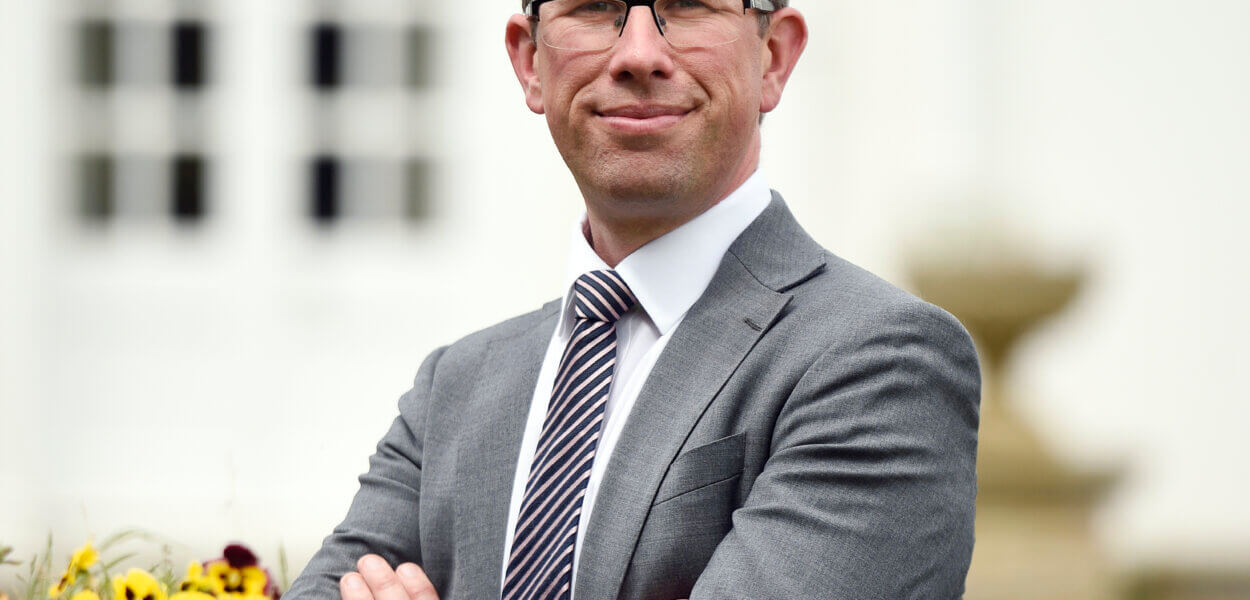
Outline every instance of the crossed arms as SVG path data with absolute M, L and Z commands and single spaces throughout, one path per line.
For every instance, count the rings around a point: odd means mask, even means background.
M 776 419 L 768 458 L 741 506 L 732 513 L 732 529 L 721 541 L 689 593 L 690 600 L 734 598 L 831 598 L 844 599 L 959 598 L 971 555 L 979 378 L 975 352 L 966 333 L 950 315 L 918 302 L 898 310 L 879 311 L 816 359 L 799 378 Z M 352 509 L 289 592 L 292 600 L 425 600 L 438 597 L 434 584 L 450 565 L 424 562 L 418 527 L 424 433 L 434 371 L 442 350 L 425 360 L 412 389 L 400 399 L 400 414 L 373 456 Z

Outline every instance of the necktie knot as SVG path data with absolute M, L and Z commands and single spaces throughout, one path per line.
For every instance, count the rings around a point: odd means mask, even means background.
M 609 270 L 590 271 L 580 276 L 574 284 L 574 307 L 578 319 L 588 319 L 608 323 L 614 323 L 626 312 L 636 304 L 636 299 L 629 288 L 616 272 Z

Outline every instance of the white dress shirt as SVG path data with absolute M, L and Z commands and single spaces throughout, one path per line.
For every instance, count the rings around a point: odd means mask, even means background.
M 770 188 L 758 170 L 739 189 L 697 217 L 628 255 L 614 269 L 631 289 L 640 304 L 622 316 L 616 325 L 617 356 L 605 409 L 600 439 L 593 459 L 575 542 L 573 580 L 575 585 L 580 552 L 593 507 L 612 452 L 641 389 L 659 355 L 693 303 L 703 294 L 730 245 L 766 207 L 771 199 Z M 568 270 L 565 279 L 563 308 L 545 356 L 535 388 L 515 472 L 504 547 L 501 583 L 506 577 L 516 524 L 561 356 L 576 323 L 570 296 L 575 279 L 589 271 L 610 269 L 594 251 L 587 238 L 584 214 L 572 232 Z

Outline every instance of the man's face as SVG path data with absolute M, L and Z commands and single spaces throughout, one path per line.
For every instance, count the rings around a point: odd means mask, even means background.
M 610 200 L 620 210 L 662 213 L 673 209 L 671 202 L 715 202 L 754 170 L 758 155 L 758 130 L 763 76 L 769 52 L 759 35 L 756 14 L 742 14 L 735 24 L 741 28 L 737 42 L 706 48 L 674 48 L 660 33 L 647 6 L 634 6 L 620 38 L 611 49 L 592 53 L 555 49 L 537 40 L 533 68 L 538 85 L 526 92 L 531 109 L 545 114 L 555 143 L 588 199 Z

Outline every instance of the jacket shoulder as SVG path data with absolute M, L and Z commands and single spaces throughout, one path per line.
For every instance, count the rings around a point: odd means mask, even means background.
M 791 289 L 792 300 L 788 308 L 792 316 L 812 327 L 823 329 L 844 339 L 877 334 L 902 327 L 914 330 L 941 341 L 972 348 L 971 338 L 961 323 L 947 311 L 908 292 L 872 273 L 830 252 L 825 251 L 825 266 L 819 273 Z
M 492 343 L 525 335 L 542 335 L 549 338 L 551 331 L 549 326 L 554 324 L 554 318 L 558 315 L 559 301 L 553 300 L 536 310 L 516 316 L 471 333 L 448 345 L 440 360 L 440 370 L 445 365 L 449 367 L 464 366 L 470 362 L 475 363 Z

